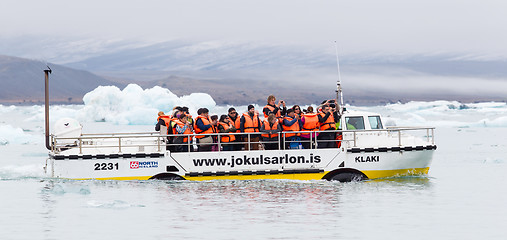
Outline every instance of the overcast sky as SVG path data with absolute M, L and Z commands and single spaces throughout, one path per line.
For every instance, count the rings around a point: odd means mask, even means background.
M 243 41 L 266 44 L 284 44 L 313 47 L 332 46 L 334 40 L 338 40 L 340 53 L 359 53 L 372 52 L 384 54 L 427 54 L 450 53 L 507 57 L 507 1 L 497 0 L 466 1 L 460 0 L 425 0 L 417 1 L 395 0 L 334 0 L 330 1 L 308 0 L 257 0 L 253 1 L 187 0 L 178 1 L 170 0 L 79 0 L 75 1 L 61 0 L 2 0 L 0 4 L 0 36 L 6 38 L 28 35 L 33 36 L 49 34 L 58 37 L 129 39 L 149 42 L 179 39 L 197 41 Z

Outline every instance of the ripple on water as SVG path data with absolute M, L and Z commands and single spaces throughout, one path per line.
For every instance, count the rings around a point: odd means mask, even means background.
M 145 205 L 139 204 L 129 204 L 128 202 L 120 200 L 103 201 L 95 200 L 91 200 L 87 202 L 87 206 L 90 207 L 96 208 L 113 209 L 124 209 L 134 207 L 145 207 Z
M 80 185 L 76 186 L 72 185 L 57 184 L 49 182 L 42 190 L 42 192 L 47 194 L 62 195 L 69 193 L 72 194 L 88 195 L 92 193 L 91 192 L 89 188 L 89 186 L 84 185 Z

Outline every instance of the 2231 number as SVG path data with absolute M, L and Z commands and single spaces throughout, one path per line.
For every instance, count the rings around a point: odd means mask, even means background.
M 106 170 L 118 170 L 119 168 L 119 164 L 117 163 L 95 163 L 94 165 L 95 169 L 93 169 L 97 171 Z

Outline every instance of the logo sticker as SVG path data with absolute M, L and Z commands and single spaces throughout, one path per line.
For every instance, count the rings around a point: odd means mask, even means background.
M 130 164 L 130 168 L 133 169 L 138 169 L 139 167 L 139 161 L 131 161 Z
M 130 167 L 131 169 L 148 168 L 158 168 L 158 162 L 154 161 L 131 161 L 130 163 Z

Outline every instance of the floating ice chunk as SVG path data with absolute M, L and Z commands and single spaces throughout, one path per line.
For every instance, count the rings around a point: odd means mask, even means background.
M 501 117 L 499 117 L 492 120 L 488 119 L 483 119 L 475 123 L 470 124 L 475 127 L 507 127 L 507 117 L 505 116 Z
M 0 166 L 0 179 L 14 179 L 29 178 L 34 177 L 39 178 L 44 176 L 42 170 L 41 172 L 42 166 L 41 164 L 19 165 L 7 165 L 3 164 L 5 165 Z M 47 158 L 47 154 L 46 152 L 46 156 Z
M 35 137 L 31 135 L 24 132 L 22 128 L 17 128 L 10 125 L 0 125 L 0 145 L 15 144 L 27 144 L 31 142 L 34 138 Z
M 5 105 L 0 104 L 0 113 L 4 114 L 5 113 L 11 112 L 17 109 L 16 108 L 16 107 L 12 105 L 8 106 L 3 106 Z

